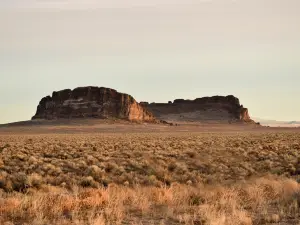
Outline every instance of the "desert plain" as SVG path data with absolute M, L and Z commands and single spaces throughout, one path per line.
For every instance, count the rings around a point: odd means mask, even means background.
M 99 122 L 95 120 L 77 120 L 76 122 L 40 123 L 18 123 L 0 127 L 0 224 L 10 225 L 76 224 L 81 225 L 128 224 L 132 225 L 149 224 L 170 225 L 168 224 L 204 225 L 299 224 L 300 219 L 300 187 L 299 183 L 300 165 L 300 128 L 271 128 L 253 125 L 229 125 L 213 123 L 201 124 L 182 124 L 175 126 L 141 123 L 130 123 L 117 121 Z

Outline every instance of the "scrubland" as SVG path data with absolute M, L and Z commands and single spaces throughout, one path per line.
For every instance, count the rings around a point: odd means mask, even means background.
M 92 224 L 164 224 L 225 225 L 238 224 L 242 225 L 259 224 L 299 224 L 300 187 L 298 182 L 300 171 L 300 133 L 285 132 L 277 133 L 268 132 L 262 133 L 257 132 L 215 133 L 144 133 L 63 134 L 17 135 L 6 134 L 0 136 L 0 224 Z

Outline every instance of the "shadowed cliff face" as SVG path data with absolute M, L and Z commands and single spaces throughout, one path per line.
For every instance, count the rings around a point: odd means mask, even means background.
M 43 98 L 38 105 L 36 115 L 31 119 L 46 119 L 71 118 L 103 118 L 101 119 L 110 118 L 114 118 L 125 119 L 133 121 L 154 121 L 153 115 L 139 104 L 138 104 L 133 97 L 127 94 L 120 93 L 112 89 L 101 87 L 80 87 L 73 90 L 68 89 L 56 92 L 53 92 L 52 97 L 48 96 Z
M 194 100 L 175 99 L 174 102 L 169 101 L 169 103 L 152 103 L 142 102 L 141 105 L 145 106 L 148 110 L 152 112 L 155 117 L 165 120 L 196 121 L 205 121 L 209 120 L 222 121 L 230 121 L 255 122 L 249 117 L 248 109 L 243 107 L 240 103 L 239 99 L 231 95 L 228 96 L 218 96 L 198 98 Z

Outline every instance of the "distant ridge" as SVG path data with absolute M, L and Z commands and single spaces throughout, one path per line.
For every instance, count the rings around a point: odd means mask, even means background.
M 261 123 L 261 124 L 265 126 L 278 127 L 300 127 L 300 121 L 283 121 L 271 120 L 258 118 L 254 118 L 256 122 L 257 121 Z

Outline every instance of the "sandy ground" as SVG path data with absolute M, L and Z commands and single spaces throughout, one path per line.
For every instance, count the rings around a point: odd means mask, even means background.
M 64 133 L 135 133 L 146 132 L 144 133 L 153 132 L 169 132 L 173 133 L 180 132 L 216 132 L 220 133 L 235 132 L 299 132 L 300 128 L 282 127 L 269 127 L 259 126 L 252 124 L 231 124 L 219 122 L 190 122 L 192 123 L 182 122 L 174 126 L 158 124 L 142 123 L 143 124 L 132 123 L 125 121 L 109 121 L 93 119 L 77 120 L 68 120 L 46 121 L 26 121 L 3 125 L 0 125 L 0 135 L 9 134 L 27 134 Z
M 56 193 L 52 189 L 48 192 L 32 189 L 30 198 L 26 195 L 0 192 L 0 224 L 21 224 L 34 218 L 37 222 L 29 224 L 46 224 L 41 222 L 40 212 L 44 213 L 50 224 L 75 224 L 73 220 L 65 219 L 65 200 L 57 201 L 57 197 L 64 193 L 75 208 L 70 211 L 84 222 L 78 224 L 88 224 L 82 215 L 89 212 L 95 222 L 89 224 L 118 224 L 105 222 L 105 218 L 114 218 L 112 213 L 107 213 L 106 217 L 91 214 L 106 201 L 108 206 L 117 206 L 113 211 L 107 206 L 106 212 L 117 212 L 118 220 L 125 224 L 204 224 L 197 218 L 206 218 L 208 224 L 234 224 L 241 225 L 264 224 L 299 225 L 299 174 L 289 176 L 300 170 L 299 157 L 299 128 L 274 128 L 245 124 L 230 124 L 222 122 L 182 122 L 176 126 L 157 124 L 141 124 L 109 120 L 86 119 L 86 120 L 29 121 L 0 125 L 0 147 L 1 153 L 0 164 L 7 172 L 0 174 L 0 183 L 10 190 L 24 184 L 28 181 L 31 187 L 38 182 L 54 188 L 65 187 L 67 181 L 82 184 L 96 180 L 98 185 L 107 179 L 115 182 L 119 182 L 115 193 L 111 193 L 111 189 L 81 189 L 85 193 L 89 190 L 93 198 L 86 197 L 82 202 L 92 201 L 89 208 L 84 213 L 77 207 L 78 199 L 73 200 L 74 193 L 61 189 Z M 160 195 L 165 192 L 166 203 L 162 206 L 171 210 L 167 214 L 151 210 L 162 205 L 161 202 L 151 201 L 153 194 L 145 195 L 155 187 L 136 189 L 128 189 L 127 185 L 132 184 L 137 181 L 158 184 L 166 178 L 180 182 L 180 189 L 172 194 L 172 187 L 154 190 Z M 102 197 L 122 193 L 126 198 L 135 199 L 133 196 L 140 196 L 129 206 L 122 203 L 124 197 L 111 201 L 98 198 L 100 206 L 95 203 L 95 197 L 100 190 Z M 202 194 L 211 205 L 199 203 L 196 207 L 187 202 L 184 206 L 183 202 L 169 202 L 172 195 L 182 197 L 178 199 L 203 199 Z M 279 180 L 264 178 L 252 181 L 250 176 L 262 176 L 267 173 L 280 175 Z M 249 192 L 249 202 L 255 206 L 250 209 L 244 200 L 240 206 L 238 196 L 244 196 Z M 249 183 L 239 192 L 234 192 L 232 188 L 225 186 L 235 181 L 237 186 Z M 28 198 L 35 207 L 31 218 L 26 217 Z M 206 191 L 189 185 L 198 183 L 197 177 L 204 184 L 209 185 Z M 48 204 L 43 204 L 51 199 L 55 199 L 51 207 L 56 209 L 52 215 Z M 276 199 L 261 187 L 267 186 L 273 188 L 269 191 L 276 194 Z M 224 198 L 220 200 L 219 184 L 225 185 L 222 189 Z M 144 205 L 152 206 L 143 213 Z M 263 210 L 255 210 L 258 202 Z M 205 196 L 213 196 L 212 200 Z M 195 213 L 198 208 L 199 216 Z M 121 177 L 119 171 L 123 171 Z M 182 223 L 183 218 L 187 221 Z

